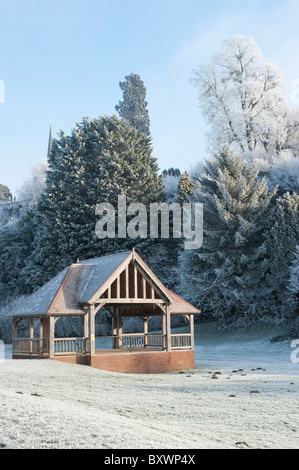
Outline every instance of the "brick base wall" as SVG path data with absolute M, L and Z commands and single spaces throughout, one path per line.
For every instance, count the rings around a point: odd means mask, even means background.
M 75 364 L 88 365 L 99 369 L 113 372 L 128 373 L 150 374 L 168 372 L 187 369 L 194 369 L 195 365 L 194 350 L 176 350 L 171 352 L 163 351 L 158 351 L 136 352 L 131 353 L 119 352 L 114 351 L 110 353 L 106 352 L 97 354 L 91 358 L 88 356 L 57 356 L 53 359 L 63 362 L 66 362 Z
M 159 351 L 142 353 L 135 352 L 131 354 L 114 354 L 96 355 L 91 358 L 91 366 L 97 368 L 108 371 L 126 373 L 133 373 L 148 374 L 168 372 L 185 369 L 195 369 L 194 351 L 192 350 L 179 351 L 173 351 L 169 352 L 165 351 Z
M 71 356 L 55 356 L 54 359 L 59 361 L 62 362 L 66 362 L 74 364 L 89 365 L 90 365 L 90 360 L 89 356 L 78 355 L 75 355 Z

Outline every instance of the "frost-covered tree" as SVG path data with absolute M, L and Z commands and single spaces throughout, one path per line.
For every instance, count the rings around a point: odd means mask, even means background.
M 200 306 L 202 312 L 216 317 L 223 322 L 227 322 L 240 316 L 253 318 L 257 313 L 259 299 L 267 294 L 267 286 L 265 282 L 265 272 L 264 259 L 266 255 L 263 245 L 263 233 L 266 219 L 275 190 L 271 193 L 267 186 L 266 180 L 258 178 L 258 171 L 239 155 L 225 147 L 220 153 L 206 162 L 203 173 L 199 180 L 199 195 L 198 202 L 204 203 L 204 235 L 203 246 L 198 250 L 183 251 L 180 262 L 181 271 L 181 291 L 185 293 L 192 302 Z
M 274 160 L 270 170 L 267 174 L 267 178 L 269 182 L 273 187 L 277 185 L 279 186 L 279 192 L 281 195 L 286 192 L 294 192 L 299 193 L 299 158 L 294 156 L 292 153 L 288 152 L 283 155 L 284 156 L 276 157 Z
M 221 52 L 214 55 L 210 64 L 206 66 L 200 66 L 194 72 L 192 83 L 197 87 L 199 95 L 199 105 L 211 128 L 209 135 L 209 143 L 213 151 L 219 151 L 223 146 L 228 144 L 231 148 L 251 158 L 269 162 L 276 154 L 280 154 L 286 150 L 297 151 L 299 138 L 299 110 L 288 105 L 282 72 L 276 64 L 265 58 L 252 37 L 234 36 L 225 41 Z
M 125 77 L 125 81 L 119 83 L 121 89 L 123 93 L 123 99 L 115 108 L 121 118 L 126 121 L 139 132 L 145 134 L 146 136 L 150 136 L 150 121 L 147 106 L 148 104 L 146 100 L 146 87 L 138 74 L 131 73 L 131 74 Z
M 61 269 L 78 259 L 97 257 L 107 253 L 131 248 L 140 240 L 122 239 L 98 239 L 95 233 L 95 227 L 98 219 L 95 213 L 96 203 L 109 202 L 117 211 L 118 195 L 126 195 L 128 204 L 132 202 L 139 202 L 146 205 L 152 202 L 158 202 L 164 200 L 164 189 L 162 183 L 162 177 L 157 174 L 158 166 L 156 160 L 152 155 L 152 148 L 149 138 L 132 127 L 125 121 L 115 116 L 111 117 L 106 116 L 91 120 L 84 118 L 72 131 L 71 136 L 61 132 L 58 139 L 53 140 L 50 156 L 45 190 L 41 197 L 36 209 L 35 220 L 37 231 L 34 242 L 34 249 L 23 271 L 24 282 L 37 288 L 52 277 Z
M 177 195 L 178 185 L 180 178 L 179 176 L 174 176 L 166 174 L 163 174 L 163 182 L 165 189 L 166 197 L 166 201 L 169 205 L 170 204 L 177 201 Z
M 17 196 L 20 201 L 28 207 L 31 207 L 40 197 L 45 187 L 46 173 L 48 169 L 48 163 L 46 160 L 42 160 L 34 165 L 31 169 L 29 178 L 17 189 Z
M 0 185 L 0 204 L 3 203 L 11 202 L 12 200 L 12 195 L 8 186 L 1 184 Z

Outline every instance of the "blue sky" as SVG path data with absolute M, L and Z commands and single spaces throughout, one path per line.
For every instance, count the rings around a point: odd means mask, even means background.
M 197 94 L 189 80 L 193 69 L 210 61 L 212 54 L 220 50 L 224 40 L 235 34 L 254 37 L 266 57 L 276 62 L 284 72 L 287 85 L 299 79 L 299 0 L 204 1 L 200 0 L 5 0 L 0 0 L 1 25 L 0 32 L 0 79 L 5 83 L 5 102 L 0 104 L 0 183 L 8 185 L 13 192 L 27 179 L 32 166 L 46 156 L 50 120 L 54 136 L 62 128 L 67 134 L 83 116 L 95 117 L 115 113 L 115 106 L 122 97 L 119 82 L 132 71 L 140 75 L 147 89 L 154 153 L 162 170 L 173 166 L 184 170 L 206 157 L 205 125 L 198 107 Z

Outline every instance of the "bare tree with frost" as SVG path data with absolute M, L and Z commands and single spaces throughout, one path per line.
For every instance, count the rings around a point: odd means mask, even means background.
M 210 150 L 219 151 L 224 145 L 228 145 L 233 149 L 261 162 L 271 162 L 274 156 L 288 150 L 296 152 L 298 147 L 299 129 L 299 110 L 289 106 L 282 72 L 276 64 L 265 58 L 252 37 L 234 36 L 224 42 L 221 52 L 214 55 L 210 64 L 198 67 L 194 72 L 192 81 L 199 94 L 199 105 L 212 129 L 208 135 Z

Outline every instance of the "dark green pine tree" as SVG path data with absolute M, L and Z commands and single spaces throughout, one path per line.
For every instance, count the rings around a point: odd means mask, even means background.
M 131 73 L 131 74 L 125 77 L 125 81 L 119 83 L 121 89 L 123 93 L 123 99 L 115 108 L 121 118 L 126 121 L 139 132 L 145 134 L 146 136 L 150 136 L 150 121 L 147 106 L 148 104 L 146 100 L 146 89 L 143 82 L 138 74 Z
M 190 250 L 182 254 L 180 263 L 182 274 L 181 288 L 193 303 L 199 305 L 203 313 L 217 318 L 222 322 L 229 322 L 239 317 L 254 317 L 258 308 L 258 302 L 261 297 L 267 294 L 267 284 L 265 280 L 265 268 L 264 261 L 266 254 L 263 245 L 263 230 L 272 199 L 275 193 L 269 191 L 265 180 L 260 180 L 257 171 L 238 155 L 226 148 L 206 163 L 203 174 L 199 181 L 199 201 L 204 204 L 203 237 L 203 246 L 198 250 Z
M 290 304 L 290 296 L 288 295 L 287 286 L 289 280 L 290 268 L 294 259 L 296 247 L 299 243 L 299 195 L 295 193 L 291 194 L 288 192 L 276 200 L 276 204 L 272 209 L 267 222 L 264 245 L 267 253 L 266 270 L 266 277 L 269 287 L 272 291 L 273 299 L 273 307 L 277 310 L 277 314 L 281 319 L 287 316 L 291 313 Z
M 61 132 L 58 139 L 53 140 L 49 163 L 50 169 L 47 174 L 46 189 L 37 207 L 36 216 L 37 231 L 34 243 L 34 249 L 23 272 L 24 281 L 35 288 L 52 278 L 57 272 L 78 259 L 84 259 L 101 256 L 107 253 L 130 249 L 142 240 L 97 238 L 95 228 L 98 218 L 95 214 L 96 203 L 109 202 L 117 209 L 118 195 L 127 196 L 127 203 L 138 202 L 147 205 L 151 202 L 159 202 L 164 200 L 164 188 L 162 182 L 162 177 L 158 175 L 158 168 L 156 160 L 152 155 L 152 149 L 150 139 L 116 116 L 110 117 L 106 116 L 91 120 L 84 118 L 73 130 L 69 136 Z
M 22 272 L 32 251 L 32 245 L 36 228 L 34 221 L 34 209 L 24 213 L 19 219 L 9 223 L 0 229 L 0 303 L 4 303 L 19 295 L 30 293 L 30 287 L 24 283 Z

